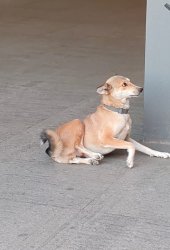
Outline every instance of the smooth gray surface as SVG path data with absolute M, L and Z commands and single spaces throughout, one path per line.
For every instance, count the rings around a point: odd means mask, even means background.
M 1 93 L 0 104 L 0 127 L 1 131 L 0 146 L 0 250 L 54 250 L 58 249 L 85 250 L 146 250 L 169 249 L 170 241 L 170 215 L 169 211 L 170 203 L 169 187 L 170 173 L 170 160 L 152 159 L 137 152 L 135 160 L 135 168 L 131 170 L 125 167 L 126 152 L 120 151 L 105 157 L 100 166 L 72 165 L 63 165 L 55 163 L 46 156 L 43 148 L 39 148 L 39 134 L 42 128 L 55 126 L 61 122 L 77 117 L 82 117 L 94 110 L 98 102 L 98 97 L 94 89 L 115 72 L 129 76 L 140 85 L 143 81 L 145 16 L 145 6 L 143 1 L 120 1 L 116 3 L 112 1 L 88 1 L 84 2 L 76 1 L 28 1 L 6 1 L 0 5 L 0 32 L 1 36 L 0 55 L 0 89 Z M 142 139 L 143 96 L 138 99 L 133 100 L 131 110 L 134 123 L 133 128 L 133 138 Z M 155 148 L 169 150 L 158 145 L 152 145 Z
M 164 1 L 166 0 L 147 0 L 147 8 L 146 43 L 146 47 L 145 78 L 145 85 L 144 118 L 144 137 L 145 141 L 155 141 L 170 142 L 170 114 L 169 110 L 170 106 L 170 100 L 169 96 L 170 92 L 170 58 L 169 54 L 170 38 L 170 11 L 164 6 L 167 2 L 170 6 L 170 0 Z

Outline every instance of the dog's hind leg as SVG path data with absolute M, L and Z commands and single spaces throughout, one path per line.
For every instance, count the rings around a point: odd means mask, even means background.
M 137 142 L 131 138 L 128 139 L 129 142 L 134 143 L 132 144 L 136 147 L 134 148 L 139 151 L 152 157 L 152 156 L 155 157 L 166 158 L 170 158 L 170 153 L 164 152 L 160 152 L 149 148 Z
M 104 157 L 102 154 L 93 152 L 85 148 L 84 146 L 80 145 L 81 146 L 76 146 L 76 149 L 80 152 L 84 154 L 85 156 L 98 160 L 102 160 Z

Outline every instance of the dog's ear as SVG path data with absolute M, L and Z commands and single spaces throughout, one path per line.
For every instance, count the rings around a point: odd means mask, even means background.
M 110 84 L 106 83 L 102 85 L 97 88 L 97 93 L 103 95 L 108 95 L 109 94 L 111 89 L 112 89 L 112 86 Z

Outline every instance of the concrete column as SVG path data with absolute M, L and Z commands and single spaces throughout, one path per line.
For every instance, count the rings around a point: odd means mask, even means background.
M 147 141 L 170 142 L 170 0 L 147 0 L 146 30 L 145 72 L 145 83 L 144 106 L 144 140 Z

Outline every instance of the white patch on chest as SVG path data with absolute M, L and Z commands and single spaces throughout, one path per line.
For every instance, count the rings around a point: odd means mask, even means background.
M 119 139 L 124 140 L 126 138 L 130 131 L 130 127 L 129 124 L 126 124 L 126 125 L 121 132 L 117 134 L 116 138 Z
M 113 133 L 115 138 L 122 140 L 124 140 L 130 132 L 131 128 L 131 120 L 129 115 L 124 115 L 120 118 L 122 119 L 118 122 L 116 127 L 114 127 L 114 129 Z

